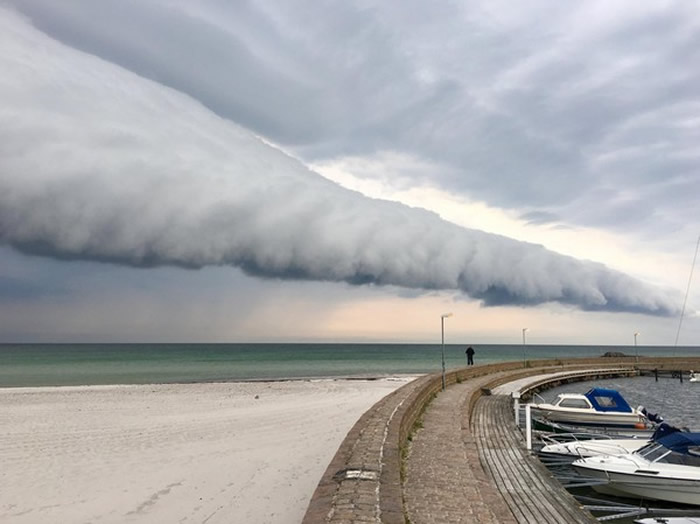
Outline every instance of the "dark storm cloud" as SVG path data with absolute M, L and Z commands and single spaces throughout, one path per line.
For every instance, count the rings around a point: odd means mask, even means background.
M 497 1 L 434 5 L 413 1 L 400 3 L 373 2 L 321 4 L 304 0 L 277 3 L 101 0 L 18 0 L 10 3 L 30 17 L 35 25 L 59 40 L 194 97 L 210 109 L 290 149 L 307 162 L 389 151 L 409 154 L 435 165 L 432 183 L 503 208 L 538 207 L 570 223 L 628 230 L 667 229 L 696 218 L 685 210 L 700 191 L 697 163 L 700 156 L 700 68 L 692 66 L 700 62 L 700 12 L 692 1 L 619 7 L 601 0 L 572 6 L 549 0 L 517 5 Z M 644 212 L 634 220 L 619 220 L 619 198 L 645 200 Z M 658 180 L 689 188 L 681 197 L 662 199 L 655 195 Z M 637 153 L 611 162 L 605 159 L 631 147 Z M 595 191 L 606 186 L 613 198 L 600 201 Z
M 311 106 L 317 97 L 314 86 L 305 84 L 302 78 L 285 73 L 255 56 L 254 52 L 235 33 L 156 3 L 123 1 L 113 2 L 73 1 L 62 3 L 29 0 L 16 6 L 29 16 L 39 28 L 70 45 L 131 70 L 140 75 L 184 92 L 200 100 L 213 111 L 285 142 L 293 142 L 295 136 L 314 137 L 321 129 L 315 118 L 320 108 Z M 306 120 L 297 117 L 303 114 L 307 115 Z
M 139 267 L 165 265 L 192 268 L 230 265 L 260 277 L 387 285 L 423 290 L 457 290 L 490 304 L 510 303 L 527 305 L 556 301 L 588 310 L 629 311 L 663 315 L 677 312 L 676 301 L 661 291 L 601 265 L 562 256 L 538 246 L 458 227 L 440 219 L 436 214 L 390 202 L 370 199 L 330 182 L 237 125 L 215 115 L 187 96 L 56 42 L 8 11 L 0 9 L 0 69 L 6 73 L 0 80 L 0 97 L 6 105 L 0 115 L 0 241 L 24 252 L 62 259 L 105 261 Z

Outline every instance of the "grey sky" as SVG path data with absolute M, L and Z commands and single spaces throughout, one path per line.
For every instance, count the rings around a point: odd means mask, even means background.
M 700 12 L 689 2 L 626 6 L 594 1 L 573 8 L 554 1 L 515 6 L 508 2 L 444 4 L 367 2 L 352 3 L 282 2 L 278 4 L 168 1 L 10 0 L 2 13 L 4 67 L 13 72 L 0 81 L 3 92 L 0 239 L 21 251 L 65 260 L 88 259 L 142 266 L 173 265 L 189 267 L 230 264 L 256 276 L 378 284 L 419 289 L 456 289 L 490 304 L 531 305 L 554 301 L 584 309 L 675 314 L 678 297 L 596 264 L 563 257 L 537 246 L 450 225 L 431 213 L 368 199 L 343 189 L 308 170 L 303 164 L 393 153 L 414 157 L 422 168 L 398 170 L 395 176 L 516 213 L 527 223 L 592 228 L 647 238 L 697 225 L 698 161 L 700 154 L 700 68 Z M 1 274 L 5 295 L 33 295 L 15 276 Z M 295 155 L 295 160 L 258 141 L 253 133 Z M 360 178 L 376 176 L 372 171 L 353 173 Z
M 351 3 L 283 2 L 278 4 L 201 2 L 62 1 L 26 0 L 13 4 L 39 27 L 57 39 L 195 97 L 214 111 L 286 147 L 306 161 L 345 155 L 365 155 L 385 150 L 408 152 L 432 163 L 431 182 L 499 206 L 517 209 L 525 205 L 553 212 L 566 222 L 632 230 L 649 227 L 672 228 L 695 218 L 689 200 L 700 191 L 697 174 L 700 138 L 695 118 L 699 105 L 700 67 L 700 13 L 693 2 L 629 5 L 593 1 L 573 7 L 554 1 L 515 6 L 508 2 L 445 4 L 367 2 Z M 660 183 L 678 190 L 667 196 L 657 191 Z

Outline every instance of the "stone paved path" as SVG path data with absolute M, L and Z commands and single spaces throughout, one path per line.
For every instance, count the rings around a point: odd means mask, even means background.
M 504 500 L 481 467 L 476 439 L 470 430 L 468 416 L 466 412 L 469 398 L 485 384 L 499 377 L 498 373 L 486 376 L 470 379 L 460 384 L 454 384 L 439 394 L 429 405 L 424 415 L 423 426 L 413 437 L 405 468 L 404 498 L 407 514 L 412 524 L 439 524 L 458 523 L 507 524 L 516 522 Z

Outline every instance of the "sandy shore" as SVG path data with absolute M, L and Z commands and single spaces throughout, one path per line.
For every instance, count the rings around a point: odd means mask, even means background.
M 410 379 L 328 380 L 279 382 L 0 389 L 0 521 L 11 523 L 120 523 L 124 522 L 205 523 L 299 523 L 322 473 L 352 425 L 372 404 Z

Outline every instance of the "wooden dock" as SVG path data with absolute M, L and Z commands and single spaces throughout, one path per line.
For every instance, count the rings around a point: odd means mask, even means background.
M 564 490 L 557 480 L 553 478 L 544 465 L 525 448 L 519 429 L 514 424 L 511 400 L 507 395 L 482 396 L 477 402 L 472 417 L 472 430 L 477 437 L 479 453 L 482 466 L 492 480 L 518 522 L 531 524 L 590 523 L 598 522 L 589 512 L 583 509 L 569 493 Z

